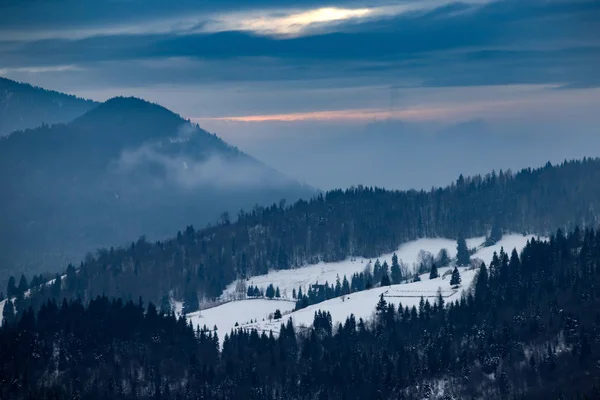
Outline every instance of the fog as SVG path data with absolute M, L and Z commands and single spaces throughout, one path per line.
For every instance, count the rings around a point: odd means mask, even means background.
M 554 163 L 574 158 L 599 156 L 600 140 L 596 126 L 588 121 L 565 119 L 565 121 L 498 123 L 474 120 L 451 124 L 415 123 L 392 120 L 359 124 L 326 122 L 262 123 L 258 126 L 251 124 L 219 125 L 225 138 L 262 161 L 285 174 L 320 189 L 343 188 L 361 184 L 396 189 L 428 189 L 434 186 L 445 186 L 461 175 L 485 174 L 493 171 L 543 166 L 548 161 Z M 236 135 L 237 130 L 245 133 Z

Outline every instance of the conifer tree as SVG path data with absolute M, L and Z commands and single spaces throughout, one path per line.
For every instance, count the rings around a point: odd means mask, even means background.
M 380 296 L 380 298 L 376 306 L 376 310 L 379 315 L 383 314 L 387 308 L 387 303 L 384 297 L 383 292 Z
M 184 315 L 198 310 L 200 306 L 199 307 L 199 302 L 197 293 L 195 289 L 190 287 L 186 291 L 184 299 L 183 310 Z
M 394 253 L 392 257 L 391 276 L 391 280 L 393 284 L 397 284 L 401 283 L 402 279 L 402 274 L 397 255 Z
M 341 294 L 344 295 L 350 294 L 351 290 L 350 289 L 350 285 L 345 275 L 344 276 L 342 283 L 342 289 Z
M 391 284 L 388 274 L 383 274 L 382 278 L 380 283 L 382 287 L 386 286 L 390 286 Z
M 461 281 L 461 277 L 459 271 L 457 267 L 455 267 L 452 273 L 450 284 L 452 286 L 456 286 L 460 285 Z
M 436 264 L 434 264 L 436 263 L 432 264 L 431 270 L 430 272 L 429 279 L 435 279 L 439 277 L 438 270 Z
M 25 291 L 29 289 L 29 286 L 26 278 L 24 274 L 22 274 L 20 280 L 18 288 L 18 292 L 19 294 L 23 294 Z
M 10 299 L 5 302 L 3 312 L 3 322 L 2 320 L 3 325 L 6 324 L 10 324 L 14 322 L 16 314 L 15 308 L 13 303 Z
M 276 320 L 278 320 L 282 318 L 282 314 L 280 310 L 278 309 L 276 309 L 273 315 L 273 318 Z
M 466 266 L 470 264 L 470 254 L 464 237 L 461 233 L 457 240 L 457 266 Z
M 60 300 L 62 284 L 62 280 L 59 274 L 57 273 L 55 277 L 54 281 L 52 285 L 51 294 L 55 299 Z
M 272 283 L 267 288 L 265 294 L 266 297 L 270 299 L 272 299 L 275 295 L 275 290 Z
M 277 287 L 275 291 L 275 298 L 280 298 L 281 296 L 279 287 Z

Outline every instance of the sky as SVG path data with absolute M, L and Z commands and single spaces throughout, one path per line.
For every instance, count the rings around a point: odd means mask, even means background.
M 600 155 L 595 151 L 600 115 L 600 2 L 588 0 L 407 0 L 403 1 L 221 0 L 184 0 L 173 2 L 158 0 L 3 0 L 0 4 L 0 76 L 102 101 L 117 95 L 133 95 L 164 105 L 282 172 L 321 189 L 363 184 L 399 188 L 419 188 L 448 183 L 460 173 L 481 173 L 500 168 L 516 169 L 569 158 Z

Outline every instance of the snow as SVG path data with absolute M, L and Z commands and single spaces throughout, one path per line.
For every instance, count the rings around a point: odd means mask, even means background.
M 297 290 L 301 286 L 305 292 L 312 283 L 325 283 L 334 284 L 338 275 L 341 281 L 345 274 L 350 281 L 352 274 L 362 272 L 369 262 L 374 263 L 377 258 L 382 264 L 385 260 L 391 266 L 393 252 L 370 259 L 359 257 L 338 262 L 326 263 L 322 262 L 293 269 L 272 271 L 265 275 L 252 277 L 246 281 L 246 286 L 257 286 L 265 291 L 269 283 L 280 288 L 282 297 L 292 299 L 292 289 Z M 421 250 L 429 251 L 435 256 L 443 247 L 447 250 L 450 257 L 456 257 L 456 240 L 440 238 L 424 238 L 402 244 L 395 252 L 399 259 L 412 268 L 417 262 L 418 255 Z M 237 282 L 232 282 L 224 291 L 222 299 L 233 299 Z M 467 239 L 468 248 L 476 247 L 484 243 L 485 237 Z
M 464 292 L 469 289 L 478 270 L 467 267 L 459 268 L 462 281 L 457 289 L 450 287 L 450 277 L 443 274 L 454 267 L 438 268 L 440 277 L 430 281 L 427 273 L 420 276 L 422 281 L 376 288 L 328 300 L 288 314 L 296 327 L 311 326 L 316 310 L 331 312 L 333 324 L 343 323 L 351 313 L 358 319 L 370 320 L 373 315 L 381 293 L 387 301 L 392 302 L 397 307 L 400 302 L 405 307 L 418 306 L 421 296 L 433 303 L 437 298 L 438 289 L 440 289 L 446 303 L 459 300 Z M 206 324 L 210 328 L 216 324 L 220 331 L 228 331 L 239 321 L 240 328 L 257 329 L 261 331 L 278 333 L 282 321 L 268 321 L 266 316 L 277 308 L 283 312 L 293 310 L 295 304 L 289 301 L 287 308 L 281 307 L 282 301 L 273 304 L 273 300 L 243 300 L 232 302 L 201 312 L 204 319 L 197 317 L 194 312 L 187 317 L 192 319 L 194 326 Z M 305 287 L 316 282 L 335 282 L 336 275 L 343 276 L 362 271 L 370 260 L 362 258 L 333 263 L 321 263 L 291 270 L 275 271 L 249 279 L 246 285 L 256 285 L 264 288 L 271 282 L 289 297 L 292 289 L 301 286 Z M 446 248 L 451 258 L 456 256 L 456 240 L 437 238 L 435 239 L 421 239 L 403 244 L 396 252 L 399 258 L 406 263 L 415 264 L 420 250 L 426 250 L 435 255 L 441 248 Z M 494 252 L 499 252 L 502 247 L 509 254 L 514 247 L 520 252 L 534 235 L 507 234 L 494 246 L 482 247 L 485 237 L 467 239 L 467 247 L 479 249 L 471 258 L 478 258 L 489 264 Z M 386 261 L 391 264 L 392 253 L 379 257 L 381 262 Z M 226 288 L 228 293 L 234 293 L 235 283 Z M 259 322 L 246 323 L 251 319 Z M 287 320 L 289 316 L 284 316 L 283 321 Z
M 316 310 L 327 311 L 331 314 L 334 326 L 345 321 L 350 314 L 354 314 L 356 319 L 370 320 L 373 315 L 381 294 L 383 294 L 386 301 L 393 303 L 397 307 L 400 302 L 403 307 L 419 306 L 421 296 L 433 303 L 437 297 L 438 288 L 441 290 L 446 303 L 459 300 L 463 292 L 469 288 L 477 271 L 464 268 L 459 268 L 462 280 L 461 286 L 454 290 L 450 285 L 450 277 L 428 280 L 428 274 L 421 275 L 422 281 L 418 282 L 381 287 L 359 292 L 325 301 L 308 307 L 290 314 L 295 326 L 302 327 L 312 325 Z M 262 332 L 271 330 L 275 333 L 279 333 L 280 323 L 260 322 L 256 323 L 243 325 L 242 328 L 255 328 Z M 440 268 L 439 273 L 443 274 L 447 268 Z M 288 316 L 283 318 L 287 320 Z
M 252 299 L 228 302 L 219 306 L 208 309 L 187 314 L 187 319 L 190 320 L 195 328 L 199 325 L 202 328 L 205 324 L 211 331 L 216 324 L 221 340 L 226 333 L 230 333 L 235 327 L 235 323 L 246 324 L 253 320 L 268 320 L 269 314 L 274 313 L 278 309 L 284 314 L 293 310 L 295 306 L 295 302 L 284 300 Z
M 3 321 L 3 315 L 4 307 L 6 303 L 7 300 L 6 299 L 0 302 L 0 326 L 2 325 Z

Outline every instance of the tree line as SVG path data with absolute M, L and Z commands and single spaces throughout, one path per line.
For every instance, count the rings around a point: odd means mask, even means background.
M 343 323 L 335 324 L 328 312 L 316 311 L 312 327 L 299 331 L 289 319 L 283 323 L 279 334 L 238 329 L 224 335 L 220 352 L 217 334 L 190 325 L 170 314 L 164 316 L 150 303 L 146 309 L 141 300 L 127 302 L 100 297 L 85 305 L 80 300 L 48 301 L 36 313 L 31 309 L 22 313 L 18 321 L 0 327 L 0 397 L 7 400 L 80 398 L 85 399 L 361 399 L 440 399 L 471 398 L 502 399 L 592 399 L 600 395 L 600 264 L 600 232 L 589 229 L 565 234 L 560 229 L 546 242 L 531 239 L 520 255 L 515 251 L 496 254 L 489 265 L 481 264 L 472 288 L 458 301 L 447 304 L 441 295 L 434 300 L 421 299 L 419 306 L 408 307 L 389 301 L 382 296 L 374 306 L 376 314 L 374 321 L 357 320 L 352 314 Z
M 401 243 L 423 237 L 461 238 L 488 235 L 491 241 L 497 240 L 498 231 L 546 234 L 557 228 L 572 229 L 577 225 L 594 225 L 599 221 L 596 210 L 600 209 L 600 159 L 585 159 L 534 169 L 525 169 L 515 174 L 508 171 L 467 178 L 461 176 L 449 186 L 428 191 L 395 191 L 366 187 L 330 191 L 308 200 L 301 200 L 288 207 L 285 203 L 240 212 L 235 223 L 227 213 L 223 215 L 219 224 L 199 230 L 189 226 L 172 239 L 151 243 L 143 237 L 125 247 L 102 249 L 89 256 L 77 266 L 70 265 L 61 286 L 61 296 L 89 300 L 103 294 L 134 300 L 140 296 L 157 303 L 166 295 L 178 300 L 188 299 L 193 303 L 218 298 L 227 285 L 239 279 L 266 273 L 273 269 L 289 269 L 310 263 L 339 261 L 351 256 L 375 257 L 395 250 Z M 43 286 L 27 301 L 37 307 L 50 297 L 50 288 Z M 395 278 L 391 269 L 388 276 L 393 283 Z M 381 283 L 377 278 L 372 284 Z

